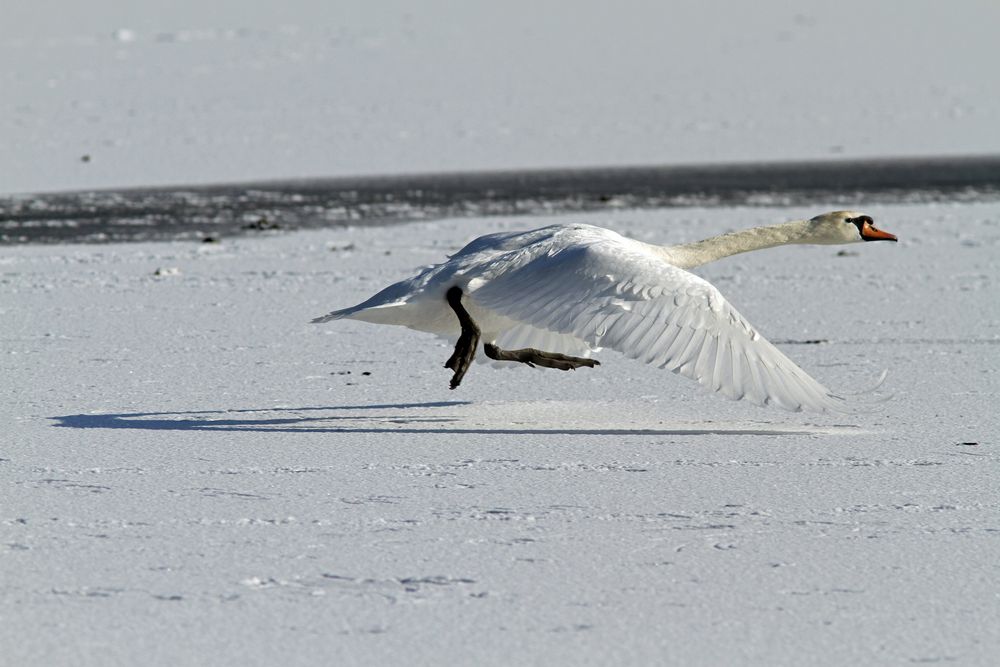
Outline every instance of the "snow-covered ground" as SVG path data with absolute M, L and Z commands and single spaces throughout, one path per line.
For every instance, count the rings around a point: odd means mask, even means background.
M 249 3 L 236 0 L 122 2 L 118 0 L 4 0 L 0 18 L 0 193 L 283 178 L 509 168 L 994 153 L 1000 152 L 1000 89 L 997 84 L 999 4 L 993 0 L 874 2 L 870 0 L 726 2 L 541 2 L 349 1 L 303 0 Z
M 426 334 L 349 322 L 309 326 L 308 319 L 359 299 L 484 232 L 541 225 L 542 218 L 449 220 L 391 227 L 342 229 L 201 243 L 16 247 L 0 256 L 0 662 L 11 665 L 618 664 L 993 664 L 1000 651 L 1000 485 L 998 479 L 1000 203 L 879 206 L 869 210 L 901 243 L 776 249 L 725 260 L 703 272 L 773 341 L 829 341 L 781 346 L 803 366 L 834 389 L 861 388 L 887 367 L 892 399 L 851 417 L 790 414 L 703 395 L 691 381 L 606 353 L 601 367 L 568 373 L 475 366 L 458 392 L 448 391 L 447 346 Z M 822 212 L 817 209 L 683 209 L 572 216 L 658 242 L 688 241 L 732 228 Z

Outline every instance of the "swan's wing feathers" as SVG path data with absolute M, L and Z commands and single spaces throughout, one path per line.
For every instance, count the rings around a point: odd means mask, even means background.
M 477 305 L 531 326 L 574 336 L 594 347 L 608 347 L 645 362 L 674 371 L 732 399 L 746 399 L 759 404 L 774 404 L 789 410 L 845 411 L 849 409 L 844 400 L 836 397 L 761 336 L 711 284 L 637 245 L 596 243 L 553 250 L 486 282 L 470 295 Z

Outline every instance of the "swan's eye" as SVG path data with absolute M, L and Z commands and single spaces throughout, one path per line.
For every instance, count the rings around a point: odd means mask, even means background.
M 864 236 L 863 232 L 865 224 L 872 219 L 867 216 L 861 216 L 857 217 L 851 217 L 845 218 L 845 222 L 848 223 L 853 224 L 861 235 Z

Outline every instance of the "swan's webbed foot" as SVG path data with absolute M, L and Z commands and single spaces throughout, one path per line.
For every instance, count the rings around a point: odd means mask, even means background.
M 461 334 L 456 344 L 454 352 L 445 364 L 445 367 L 454 371 L 449 388 L 454 389 L 458 387 L 474 358 L 480 337 L 480 330 L 460 301 L 463 294 L 459 287 L 455 286 L 447 290 L 446 297 L 447 301 L 458 317 L 461 327 Z
M 574 370 L 580 367 L 594 367 L 601 364 L 597 360 L 541 351 L 533 348 L 525 348 L 517 350 L 504 350 L 491 343 L 486 343 L 483 349 L 489 358 L 499 361 L 511 361 L 524 363 L 532 367 L 539 366 L 563 370 Z

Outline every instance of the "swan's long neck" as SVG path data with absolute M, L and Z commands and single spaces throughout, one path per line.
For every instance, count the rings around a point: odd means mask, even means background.
M 809 243 L 809 221 L 798 220 L 772 225 L 731 232 L 692 243 L 661 247 L 671 263 L 681 268 L 689 269 L 736 254 L 788 244 Z

